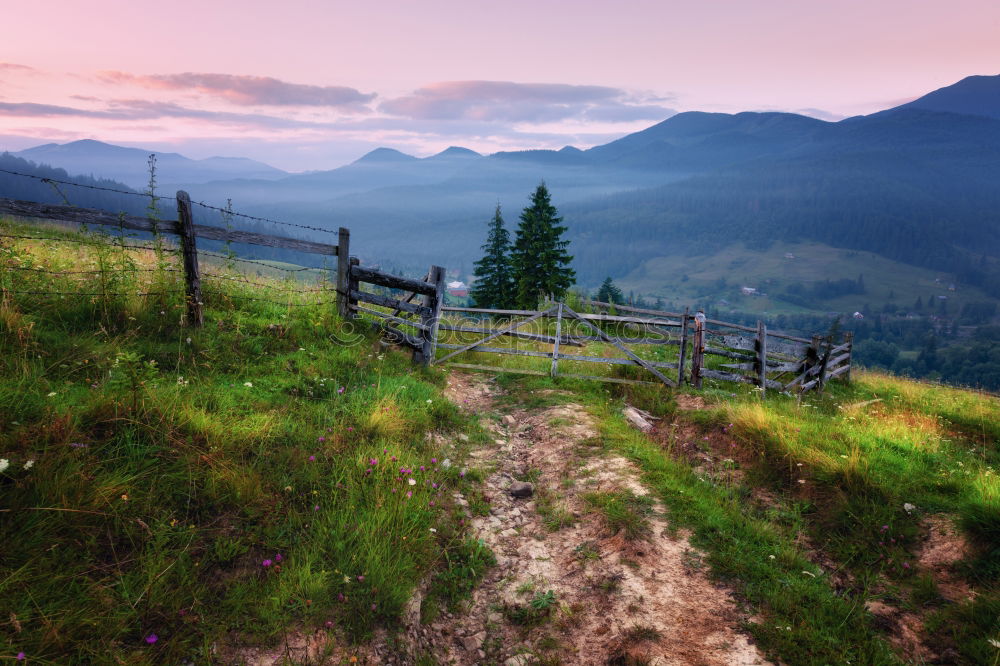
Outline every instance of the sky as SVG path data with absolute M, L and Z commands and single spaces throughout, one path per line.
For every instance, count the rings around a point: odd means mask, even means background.
M 500 2 L 437 0 L 383 0 L 376 2 L 325 0 L 174 0 L 168 3 L 145 0 L 36 0 L 4 14 L 4 37 L 0 44 L 0 150 L 18 150 L 42 143 L 91 139 L 202 158 L 215 155 L 249 157 L 292 171 L 335 168 L 381 145 L 423 157 L 457 144 L 480 152 L 599 145 L 684 111 L 791 111 L 833 121 L 894 106 L 973 74 L 1000 74 L 1000 3 L 995 0 L 838 0 L 707 0 L 700 2 L 665 0 L 507 0 Z

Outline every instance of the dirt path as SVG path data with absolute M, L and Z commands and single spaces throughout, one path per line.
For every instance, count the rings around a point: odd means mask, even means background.
M 454 373 L 450 376 L 447 395 L 464 409 L 482 415 L 482 424 L 495 435 L 495 446 L 472 452 L 473 464 L 488 471 L 486 487 L 491 515 L 472 519 L 473 532 L 494 550 L 499 562 L 475 592 L 467 613 L 442 617 L 419 628 L 419 597 L 410 606 L 411 637 L 438 663 L 462 665 L 492 663 L 516 666 L 533 663 L 595 664 L 767 664 L 748 637 L 734 629 L 742 619 L 729 592 L 711 583 L 704 574 L 700 556 L 681 534 L 671 534 L 660 505 L 638 481 L 639 473 L 629 461 L 602 452 L 592 418 L 580 405 L 568 404 L 533 410 L 514 409 L 498 418 L 490 376 Z M 639 537 L 629 538 L 625 530 L 615 531 L 587 498 L 598 493 L 638 498 L 634 503 L 646 512 Z M 531 498 L 513 498 L 508 491 L 513 481 L 531 479 L 535 490 Z
M 489 515 L 471 517 L 472 532 L 492 549 L 498 561 L 477 588 L 463 613 L 443 613 L 427 625 L 421 621 L 422 593 L 418 590 L 404 613 L 402 630 L 391 637 L 382 632 L 368 646 L 339 646 L 321 629 L 310 635 L 290 631 L 284 645 L 267 650 L 245 648 L 236 652 L 234 662 L 254 665 L 363 663 L 400 665 L 425 664 L 524 666 L 530 664 L 698 666 L 768 664 L 746 635 L 735 628 L 744 619 L 729 592 L 706 578 L 701 554 L 692 547 L 683 533 L 670 530 L 661 505 L 639 481 L 640 473 L 630 461 L 604 452 L 592 417 L 578 404 L 561 404 L 545 408 L 501 411 L 491 376 L 452 373 L 445 394 L 461 408 L 480 416 L 481 424 L 494 435 L 494 445 L 471 452 L 467 465 L 487 472 L 484 490 L 490 508 Z M 642 520 L 632 524 L 634 534 L 613 527 L 592 502 L 594 495 L 627 498 Z M 509 492 L 513 483 L 527 480 L 534 486 L 531 497 L 515 498 Z M 456 493 L 458 505 L 468 506 L 469 499 Z

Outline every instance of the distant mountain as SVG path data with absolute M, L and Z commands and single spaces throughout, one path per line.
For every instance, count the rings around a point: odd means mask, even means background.
M 894 109 L 915 109 L 983 116 L 1000 120 L 1000 75 L 985 76 L 979 75 L 967 77 L 956 83 L 939 89 Z
M 355 161 L 354 164 L 377 163 L 399 163 L 414 162 L 419 160 L 419 158 L 403 153 L 397 150 L 383 147 L 379 147 L 371 151 Z
M 271 180 L 287 176 L 287 172 L 247 158 L 214 157 L 198 160 L 193 160 L 176 153 L 161 153 L 157 151 L 123 147 L 92 140 L 82 140 L 63 144 L 52 143 L 38 146 L 15 153 L 19 157 L 38 163 L 64 169 L 71 173 L 116 180 L 135 188 L 146 188 L 149 179 L 147 161 L 150 153 L 157 153 L 157 181 L 160 186 L 167 186 L 180 183 L 202 183 L 214 180 L 242 178 Z

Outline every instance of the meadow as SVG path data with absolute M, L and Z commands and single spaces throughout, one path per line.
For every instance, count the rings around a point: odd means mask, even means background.
M 225 259 L 206 267 L 204 328 L 186 327 L 181 282 L 170 254 L 128 250 L 104 237 L 0 221 L 0 233 L 34 239 L 0 238 L 0 535 L 0 658 L 23 654 L 32 663 L 221 663 L 220 645 L 273 643 L 294 628 L 327 630 L 338 645 L 362 644 L 384 627 L 392 631 L 414 589 L 426 588 L 431 606 L 459 610 L 492 559 L 467 531 L 468 514 L 453 504 L 453 491 L 475 498 L 484 472 L 460 463 L 470 449 L 492 445 L 474 417 L 464 414 L 441 393 L 447 370 L 413 365 L 407 352 L 384 345 L 362 325 L 339 320 L 322 276 L 300 281 L 244 273 Z M 770 659 L 792 664 L 917 663 L 935 658 L 966 664 L 1000 664 L 1000 424 L 1000 400 L 991 395 L 856 371 L 852 383 L 830 382 L 825 392 L 791 396 L 708 380 L 702 392 L 500 373 L 503 400 L 526 407 L 570 401 L 584 406 L 600 427 L 590 449 L 625 455 L 665 507 L 672 527 L 691 533 L 693 567 L 704 567 L 753 617 L 745 626 Z M 628 497 L 593 495 L 591 507 L 640 539 L 643 508 Z M 647 410 L 660 420 L 648 435 L 632 428 L 621 414 L 626 403 Z M 545 359 L 493 355 L 489 364 L 547 372 Z M 580 365 L 578 371 L 621 378 L 642 376 L 632 367 Z M 943 544 L 954 556 L 936 561 L 927 554 Z M 648 356 L 670 361 L 662 345 Z

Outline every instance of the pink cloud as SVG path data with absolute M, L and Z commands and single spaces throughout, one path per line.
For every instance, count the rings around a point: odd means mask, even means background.
M 418 119 L 483 121 L 488 122 L 549 122 L 575 118 L 608 121 L 632 121 L 638 119 L 660 119 L 673 113 L 671 109 L 655 104 L 637 103 L 624 90 L 604 86 L 555 83 L 522 83 L 503 81 L 451 81 L 431 84 L 418 89 L 411 94 L 382 102 L 378 109 L 388 114 Z
M 206 73 L 186 73 L 162 75 L 138 75 L 117 71 L 101 72 L 100 78 L 107 83 L 136 85 L 151 89 L 170 90 L 191 90 L 221 98 L 233 104 L 243 105 L 296 106 L 330 107 L 352 112 L 369 112 L 367 105 L 377 96 L 373 93 L 363 93 L 353 88 L 341 86 L 321 86 L 291 83 L 270 77 Z

